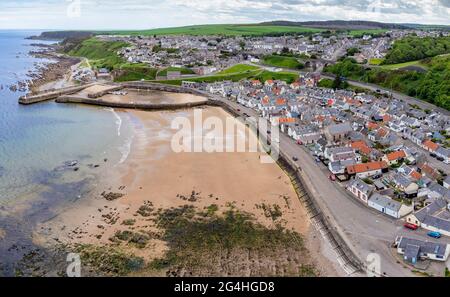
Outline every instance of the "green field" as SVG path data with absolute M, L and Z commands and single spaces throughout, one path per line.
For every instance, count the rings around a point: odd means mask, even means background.
M 383 29 L 369 29 L 365 30 L 351 30 L 347 33 L 353 37 L 361 37 L 364 35 L 382 34 L 388 31 L 389 30 Z
M 413 61 L 402 63 L 386 65 L 383 65 L 379 66 L 383 69 L 390 70 L 395 70 L 403 68 L 410 66 L 416 66 L 426 70 L 427 68 L 427 66 L 421 62 L 423 61 L 421 60 L 417 60 L 419 61 Z
M 169 84 L 174 85 L 181 85 L 182 81 L 186 81 L 203 82 L 210 83 L 224 81 L 232 81 L 236 82 L 245 79 L 257 79 L 264 83 L 267 80 L 282 80 L 291 83 L 298 79 L 298 74 L 291 72 L 272 72 L 263 70 L 255 66 L 241 64 L 237 64 L 215 75 L 198 77 L 194 77 L 185 79 L 173 80 L 159 80 L 154 82 Z M 253 68 L 251 68 L 242 66 L 249 66 Z
M 236 36 L 251 36 L 272 35 L 293 34 L 297 33 L 301 34 L 306 33 L 315 33 L 324 31 L 325 30 L 312 28 L 292 26 L 274 26 L 256 25 L 246 24 L 242 25 L 236 24 L 217 24 L 213 25 L 199 25 L 179 27 L 154 29 L 137 31 L 100 31 L 95 33 L 102 34 L 127 35 L 198 35 L 213 35 Z
M 219 74 L 229 74 L 240 73 L 249 71 L 253 71 L 259 69 L 259 67 L 251 65 L 243 64 L 237 64 L 235 65 L 230 67 L 218 73 Z
M 160 76 L 167 76 L 167 72 L 174 71 L 178 71 L 183 75 L 194 74 L 194 71 L 188 68 L 184 67 L 170 67 L 163 69 L 158 72 L 157 75 Z
M 369 65 L 373 65 L 377 66 L 381 64 L 383 61 L 383 59 L 377 58 L 371 58 L 369 61 Z
M 302 69 L 304 68 L 304 64 L 299 62 L 299 60 L 293 57 L 284 56 L 276 55 L 268 55 L 270 56 L 265 56 L 263 59 L 263 63 L 270 66 L 282 68 L 297 69 Z
M 72 56 L 83 57 L 89 59 L 89 63 L 95 68 L 107 68 L 111 70 L 125 63 L 123 59 L 117 55 L 117 51 L 124 47 L 128 46 L 128 44 L 124 42 L 117 42 L 119 41 L 111 42 L 102 41 L 93 37 L 82 42 L 67 53 Z

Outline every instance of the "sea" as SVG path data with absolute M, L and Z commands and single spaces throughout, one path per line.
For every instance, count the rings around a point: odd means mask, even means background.
M 8 87 L 26 79 L 41 65 L 52 61 L 31 56 L 28 52 L 39 49 L 33 44 L 40 43 L 50 44 L 56 41 L 42 41 L 26 39 L 27 37 L 41 34 L 37 31 L 0 31 L 0 275 L 18 275 L 17 265 L 23 257 L 38 248 L 32 235 L 39 224 L 53 218 L 64 208 L 80 199 L 88 197 L 104 174 L 126 160 L 134 137 L 133 120 L 128 113 L 106 108 L 55 103 L 51 101 L 25 106 L 18 104 L 18 98 L 27 92 L 11 91 Z

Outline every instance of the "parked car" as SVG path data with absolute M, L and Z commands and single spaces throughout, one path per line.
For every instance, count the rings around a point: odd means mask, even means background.
M 320 158 L 316 157 L 315 160 L 318 164 L 319 163 L 321 162 Z
M 438 160 L 442 162 L 445 160 L 443 157 L 437 157 L 437 161 Z
M 436 158 L 437 155 L 434 153 L 430 153 L 430 157 L 435 158 Z
M 303 144 L 302 141 L 298 140 L 297 143 L 298 145 L 302 145 Z
M 269 134 L 270 136 L 271 132 L 270 130 L 269 130 L 267 130 L 267 134 Z
M 332 173 L 329 177 L 330 180 L 332 181 L 336 181 L 336 176 L 333 174 Z
M 292 159 L 293 159 L 293 161 L 297 162 L 298 160 L 298 158 L 294 156 Z
M 242 109 L 237 109 L 238 112 L 242 111 L 240 110 Z
M 430 231 L 432 232 L 428 232 L 427 235 L 430 237 L 438 239 L 442 237 L 440 236 L 442 236 L 440 232 Z
M 406 228 L 412 230 L 417 230 L 418 228 L 418 226 L 414 224 L 409 223 L 405 223 L 404 226 Z

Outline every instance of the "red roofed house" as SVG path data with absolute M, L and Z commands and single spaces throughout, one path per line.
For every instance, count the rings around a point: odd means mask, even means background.
M 430 140 L 425 140 L 422 145 L 424 149 L 425 149 L 430 152 L 435 152 L 439 147 L 439 145 L 435 143 Z
M 367 156 L 369 155 L 372 150 L 365 142 L 366 141 L 360 140 L 362 141 L 356 141 L 351 143 L 351 147 L 357 151 L 358 153 L 363 154 Z
M 380 175 L 386 170 L 388 166 L 386 162 L 382 161 L 380 162 L 372 162 L 353 165 L 348 166 L 346 167 L 346 171 L 348 175 L 353 176 L 355 175 L 360 178 L 363 179 L 373 176 Z
M 402 150 L 394 152 L 385 155 L 382 159 L 384 161 L 390 166 L 399 163 L 397 162 L 403 159 L 406 158 L 406 153 Z

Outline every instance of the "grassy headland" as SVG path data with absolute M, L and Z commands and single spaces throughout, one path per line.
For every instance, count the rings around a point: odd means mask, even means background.
M 94 69 L 106 68 L 117 73 L 116 78 L 117 81 L 122 81 L 139 80 L 143 79 L 150 80 L 155 79 L 156 75 L 157 69 L 149 67 L 145 64 L 132 64 L 127 62 L 116 53 L 122 48 L 130 45 L 125 42 L 115 41 L 104 41 L 94 37 L 81 41 L 68 51 L 67 54 L 74 56 L 87 58 Z

